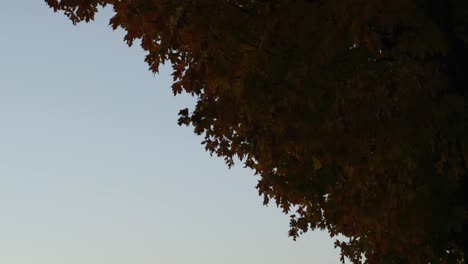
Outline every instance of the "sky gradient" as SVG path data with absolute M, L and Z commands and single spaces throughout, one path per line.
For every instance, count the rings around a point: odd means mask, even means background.
M 156 77 L 148 71 L 143 52 L 138 46 L 128 48 L 122 40 L 124 32 L 107 27 L 110 9 L 98 16 L 94 23 L 74 26 L 61 14 L 55 14 L 41 1 L 21 1 L 5 1 L 0 10 L 0 195 L 0 263 L 17 264 L 99 264 L 156 263 L 173 264 L 296 263 L 339 263 L 338 250 L 333 249 L 333 242 L 325 232 L 308 233 L 295 242 L 287 236 L 289 218 L 272 204 L 265 208 L 255 188 L 257 177 L 239 164 L 229 171 L 221 159 L 209 155 L 200 143 L 202 138 L 195 135 L 190 127 L 178 127 L 177 114 L 180 109 L 193 105 L 194 99 L 185 95 L 174 97 L 171 90 L 170 69 L 164 66 Z

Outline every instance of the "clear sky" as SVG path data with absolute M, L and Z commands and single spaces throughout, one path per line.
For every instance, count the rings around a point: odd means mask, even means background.
M 55 14 L 40 0 L 2 1 L 0 14 L 0 263 L 11 264 L 151 264 L 214 264 L 255 263 L 262 264 L 339 263 L 339 256 L 326 232 L 308 233 L 295 242 L 287 236 L 289 218 L 273 205 L 265 208 L 254 187 L 257 181 L 252 172 L 237 165 L 229 171 L 220 158 L 210 157 L 191 128 L 177 126 L 177 113 L 182 108 L 193 105 L 193 99 L 187 96 L 173 96 L 170 87 L 171 81 L 169 68 L 164 68 L 157 77 L 148 71 L 140 47 L 128 48 L 122 40 L 124 32 L 114 31 L 106 25 L 110 12 L 106 11 L 93 23 L 74 27 L 62 14 Z

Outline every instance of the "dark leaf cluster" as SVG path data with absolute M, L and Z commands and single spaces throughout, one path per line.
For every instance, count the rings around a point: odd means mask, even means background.
M 333 236 L 341 235 L 348 239 L 335 242 L 341 253 L 355 263 L 468 263 L 468 78 L 468 0 L 372 0 L 281 0 L 275 1 L 237 0 L 46 0 L 47 4 L 56 11 L 62 11 L 75 23 L 92 20 L 100 7 L 110 5 L 115 12 L 109 25 L 126 31 L 125 41 L 131 46 L 136 39 L 147 53 L 146 62 L 155 74 L 162 62 L 172 63 L 174 82 L 172 88 L 175 95 L 185 91 L 198 99 L 195 110 L 181 109 L 179 123 L 193 126 L 195 133 L 204 137 L 203 143 L 208 151 L 223 158 L 230 167 L 237 157 L 261 177 L 257 186 L 266 203 L 273 201 L 291 218 L 290 235 L 295 238 L 308 230 L 325 229 Z

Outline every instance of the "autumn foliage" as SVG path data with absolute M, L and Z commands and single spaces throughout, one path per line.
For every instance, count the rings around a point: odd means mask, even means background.
M 173 94 L 190 93 L 199 100 L 194 111 L 181 110 L 179 123 L 193 126 L 195 133 L 203 136 L 206 150 L 223 158 L 230 167 L 236 157 L 260 176 L 257 188 L 267 204 L 271 199 L 291 218 L 290 235 L 295 238 L 308 230 L 325 229 L 333 236 L 342 235 L 348 238 L 335 242 L 344 256 L 357 263 L 468 263 L 468 169 L 468 1 L 464 0 L 372 0 L 296 0 L 269 1 L 247 0 L 45 0 L 56 11 L 62 11 L 75 23 L 92 20 L 101 6 L 110 5 L 115 12 L 109 25 L 126 30 L 125 40 L 130 46 L 136 40 L 141 40 L 141 47 L 147 51 L 146 61 L 154 73 L 163 62 L 169 61 L 173 68 Z

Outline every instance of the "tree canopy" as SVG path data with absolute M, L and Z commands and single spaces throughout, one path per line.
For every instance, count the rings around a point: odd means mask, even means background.
M 290 218 L 290 236 L 295 238 L 309 230 L 326 229 L 332 237 L 339 235 L 347 237 L 336 242 L 343 256 L 356 263 L 468 263 L 468 83 L 468 0 L 372 0 L 281 0 L 275 1 L 236 0 L 45 0 L 56 11 L 62 11 L 75 23 L 92 20 L 100 7 L 111 5 L 115 13 L 109 23 L 114 29 L 121 28 L 126 31 L 125 41 L 131 46 L 135 40 L 141 40 L 141 47 L 147 52 L 146 61 L 155 74 L 161 64 L 167 61 L 173 66 L 173 94 L 190 93 L 198 99 L 194 110 L 180 110 L 179 124 L 193 125 L 195 133 L 204 137 L 203 143 L 207 150 L 223 158 L 230 167 L 237 157 L 260 176 L 257 188 L 265 203 L 273 200 Z

